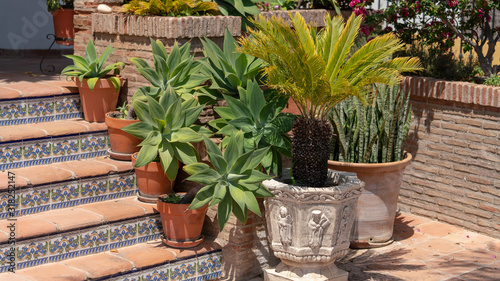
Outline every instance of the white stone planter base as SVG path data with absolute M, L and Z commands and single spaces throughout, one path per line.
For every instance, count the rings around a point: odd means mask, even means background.
M 320 281 L 348 281 L 348 272 L 338 268 L 333 263 L 327 266 L 319 268 L 312 270 L 309 267 L 307 270 L 287 265 L 282 262 L 275 268 L 271 268 L 265 269 L 264 274 L 264 281 L 286 281 L 290 280 L 295 281 L 303 280 Z

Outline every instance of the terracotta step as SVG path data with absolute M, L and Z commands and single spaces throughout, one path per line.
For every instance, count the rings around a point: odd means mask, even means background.
M 220 248 L 212 239 L 208 238 L 196 248 L 180 250 L 166 247 L 159 239 L 131 246 L 82 257 L 77 257 L 59 262 L 42 265 L 16 271 L 16 273 L 0 273 L 0 280 L 9 280 L 14 281 L 19 280 L 28 281 L 32 280 L 40 281 L 45 280 L 50 281 L 58 279 L 71 280 L 133 280 L 214 280 L 221 277 L 222 269 L 221 263 L 222 255 Z
M 82 117 L 82 111 L 80 105 L 80 99 L 77 88 L 74 82 L 61 80 L 63 81 L 54 81 L 24 82 L 8 84 L 0 84 L 0 126 L 4 126 L 54 121 Z
M 0 170 L 12 169 L 53 163 L 74 160 L 84 159 L 107 155 L 106 151 L 109 149 L 107 133 L 107 126 L 103 123 L 90 123 L 81 119 L 68 120 L 9 126 L 0 127 Z
M 20 269 L 80 256 L 87 255 L 136 244 L 160 238 L 161 222 L 155 204 L 149 204 L 138 201 L 135 195 L 115 200 L 87 204 L 77 207 L 47 211 L 27 216 L 0 220 L 0 257 L 7 257 L 12 251 L 11 247 L 15 247 L 17 268 Z M 0 272 L 6 272 L 8 265 L 0 264 Z M 14 237 L 15 245 L 10 242 L 8 237 Z M 16 232 L 11 232 L 9 227 L 14 227 Z
M 51 210 L 76 206 L 94 202 L 109 200 L 134 195 L 137 191 L 135 180 L 135 175 L 131 162 L 113 160 L 108 157 L 100 157 L 98 158 L 65 162 L 39 166 L 21 168 L 0 172 L 0 218 L 6 218 L 10 216 L 7 208 L 9 198 L 15 197 L 15 215 L 19 216 Z M 15 193 L 11 183 L 15 183 Z

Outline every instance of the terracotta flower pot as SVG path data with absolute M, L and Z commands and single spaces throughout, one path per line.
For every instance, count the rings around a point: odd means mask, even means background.
M 175 180 L 169 180 L 164 171 L 160 162 L 152 162 L 140 168 L 134 168 L 135 172 L 138 189 L 138 200 L 149 203 L 156 203 L 157 197 L 163 194 L 168 194 L 172 193 Z M 135 166 L 136 160 L 138 153 L 134 153 L 131 157 L 133 166 Z
M 158 198 L 157 203 L 157 208 L 161 217 L 163 230 L 165 235 L 164 243 L 165 243 L 169 246 L 177 248 L 188 248 L 196 246 L 202 242 L 203 242 L 204 238 L 201 234 L 205 216 L 208 206 L 208 204 L 201 208 L 193 210 L 188 209 L 189 204 L 175 204 L 162 202 Z
M 112 117 L 111 115 L 120 113 L 118 111 L 114 111 L 106 114 L 105 118 L 105 122 L 108 128 L 108 134 L 111 148 L 108 151 L 111 157 L 118 160 L 131 161 L 131 155 L 136 152 L 140 151 L 140 147 L 138 147 L 142 140 L 120 129 L 134 123 L 140 122 L 140 120 L 129 120 Z
M 402 182 L 403 173 L 405 168 L 410 164 L 412 158 L 411 154 L 406 153 L 406 158 L 400 161 L 387 163 L 371 164 L 328 161 L 328 168 L 334 170 L 352 172 L 357 173 L 358 178 L 365 182 L 365 187 L 358 201 L 356 216 L 350 239 L 351 243 L 351 248 L 371 248 L 384 246 L 393 242 L 392 237 L 399 193 Z
M 119 94 L 119 90 L 115 91 L 113 84 L 108 79 L 102 78 L 96 84 L 94 90 L 91 90 L 88 86 L 87 79 L 83 79 L 83 84 L 79 79 L 75 79 L 78 87 L 83 108 L 85 120 L 91 122 L 105 122 L 105 114 L 116 109 Z M 123 78 L 119 76 L 121 85 L 123 82 Z
M 53 17 L 54 30 L 56 38 L 56 43 L 62 45 L 74 45 L 74 39 L 75 35 L 74 24 L 73 20 L 75 13 L 74 9 L 63 9 L 61 8 L 56 11 L 51 13 Z

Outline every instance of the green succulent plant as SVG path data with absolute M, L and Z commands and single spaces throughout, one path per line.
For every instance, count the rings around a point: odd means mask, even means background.
M 147 80 L 150 82 L 151 86 L 141 87 L 134 95 L 134 99 L 139 98 L 145 100 L 145 96 L 149 96 L 157 99 L 165 93 L 170 86 L 175 92 L 183 95 L 187 95 L 187 99 L 195 91 L 199 89 L 201 84 L 209 78 L 203 72 L 203 66 L 199 60 L 195 61 L 190 52 L 191 43 L 186 43 L 179 47 L 176 41 L 169 54 L 161 41 L 150 39 L 151 43 L 154 63 L 154 67 L 151 67 L 144 59 L 135 57 L 129 59 L 136 66 L 136 70 Z
M 74 7 L 74 0 L 47 0 L 46 2 L 47 6 L 47 10 L 50 12 L 54 12 L 59 9 L 62 8 L 69 9 L 73 9 Z
M 157 159 L 158 157 L 167 176 L 171 180 L 175 179 L 179 167 L 177 160 L 185 164 L 197 163 L 198 159 L 197 152 L 191 143 L 199 142 L 203 140 L 202 135 L 209 136 L 213 135 L 211 131 L 201 126 L 193 124 L 197 119 L 203 109 L 204 105 L 200 105 L 197 99 L 193 98 L 184 101 L 170 86 L 166 91 L 157 101 L 150 96 L 146 96 L 147 102 L 137 99 L 133 101 L 133 106 L 140 122 L 134 123 L 123 128 L 123 130 L 139 138 L 144 139 L 139 145 L 141 148 L 137 157 L 135 167 L 141 167 Z
M 248 26 L 253 26 L 249 19 L 256 15 L 257 15 L 261 12 L 252 0 L 213 0 L 218 4 L 221 14 L 225 16 L 240 16 L 242 20 L 242 27 L 244 30 Z
M 85 58 L 77 55 L 65 55 L 65 57 L 72 59 L 74 64 L 66 67 L 62 70 L 61 74 L 70 77 L 77 77 L 83 84 L 83 78 L 87 79 L 88 86 L 92 90 L 94 89 L 95 85 L 99 79 L 104 78 L 108 79 L 113 85 L 116 91 L 118 91 L 120 87 L 120 79 L 116 77 L 125 66 L 124 62 L 119 62 L 105 66 L 107 59 L 114 49 L 111 45 L 107 46 L 103 53 L 98 57 L 93 41 L 89 40 L 87 44 Z M 114 76 L 108 77 L 110 72 L 113 72 Z
M 219 130 L 217 133 L 227 136 L 223 139 L 223 147 L 227 146 L 234 133 L 241 130 L 244 134 L 243 147 L 245 152 L 258 148 L 269 147 L 269 150 L 261 162 L 262 166 L 268 173 L 272 172 L 276 175 L 281 175 L 282 167 L 281 154 L 291 158 L 291 145 L 290 138 L 286 135 L 292 128 L 293 123 L 295 119 L 295 115 L 282 112 L 288 101 L 287 97 L 278 97 L 270 101 L 266 101 L 264 95 L 257 82 L 248 81 L 246 90 L 242 87 L 238 87 L 240 100 L 225 95 L 224 97 L 229 107 L 215 107 L 214 109 L 222 118 L 211 121 L 208 124 Z
M 239 132 L 233 135 L 223 153 L 219 147 L 208 138 L 203 136 L 207 150 L 208 157 L 214 168 L 204 163 L 196 163 L 184 166 L 184 170 L 191 175 L 188 179 L 205 185 L 196 195 L 189 207 L 191 209 L 196 209 L 206 205 L 213 206 L 218 204 L 217 215 L 220 230 L 223 230 L 232 212 L 242 223 L 246 223 L 249 210 L 260 216 L 261 214 L 256 198 L 263 197 L 270 197 L 274 195 L 262 184 L 262 181 L 273 178 L 255 169 L 266 155 L 269 148 L 264 148 L 252 150 L 248 152 L 244 152 L 243 143 L 243 132 Z
M 328 14 L 325 18 L 325 26 L 319 33 L 316 28 L 307 25 L 300 13 L 293 15 L 289 14 L 292 25 L 279 18 L 268 19 L 261 16 L 254 22 L 256 29 L 249 29 L 249 36 L 239 40 L 240 51 L 260 58 L 269 64 L 264 71 L 267 79 L 266 84 L 293 99 L 301 112 L 292 129 L 293 134 L 292 145 L 292 175 L 299 184 L 322 187 L 327 178 L 327 162 L 329 155 L 324 151 L 330 151 L 332 128 L 328 120 L 328 113 L 337 103 L 353 95 L 364 103 L 371 97 L 372 84 L 377 83 L 392 85 L 398 84 L 401 79 L 400 72 L 408 72 L 421 69 L 417 58 L 391 58 L 394 52 L 402 49 L 404 45 L 394 35 L 389 33 L 373 39 L 351 55 L 351 51 L 363 18 L 352 15 L 345 24 L 341 15 L 331 18 Z
M 154 15 L 178 17 L 183 16 L 219 15 L 219 10 L 217 4 L 211 1 L 195 0 L 132 0 L 122 6 L 122 12 L 128 13 L 132 13 L 136 15 Z
M 258 58 L 245 54 L 240 54 L 236 53 L 237 42 L 226 27 L 222 51 L 218 45 L 208 38 L 201 39 L 204 48 L 203 51 L 206 59 L 203 63 L 209 72 L 212 84 L 210 88 L 218 90 L 233 96 L 238 96 L 238 86 L 246 88 L 247 82 L 255 79 L 259 79 L 260 73 L 265 65 L 264 61 Z
M 402 160 L 404 157 L 404 145 L 410 128 L 411 114 L 411 106 L 409 106 L 409 101 L 410 93 L 400 90 L 398 86 L 390 87 L 383 85 L 375 85 L 376 91 L 375 100 L 373 104 L 364 105 L 356 99 L 347 99 L 336 105 L 333 109 L 330 116 L 336 136 L 334 150 L 332 154 L 334 160 L 355 163 L 384 163 Z

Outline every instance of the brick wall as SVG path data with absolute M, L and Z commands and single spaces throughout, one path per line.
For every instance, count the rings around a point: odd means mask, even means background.
M 404 183 L 401 190 L 399 205 L 403 211 L 425 216 L 485 234 L 500 239 L 500 88 L 459 82 L 448 82 L 418 77 L 407 77 L 403 82 L 404 87 L 411 90 L 412 119 L 410 132 L 407 141 L 407 149 L 414 157 L 414 162 L 405 170 Z

